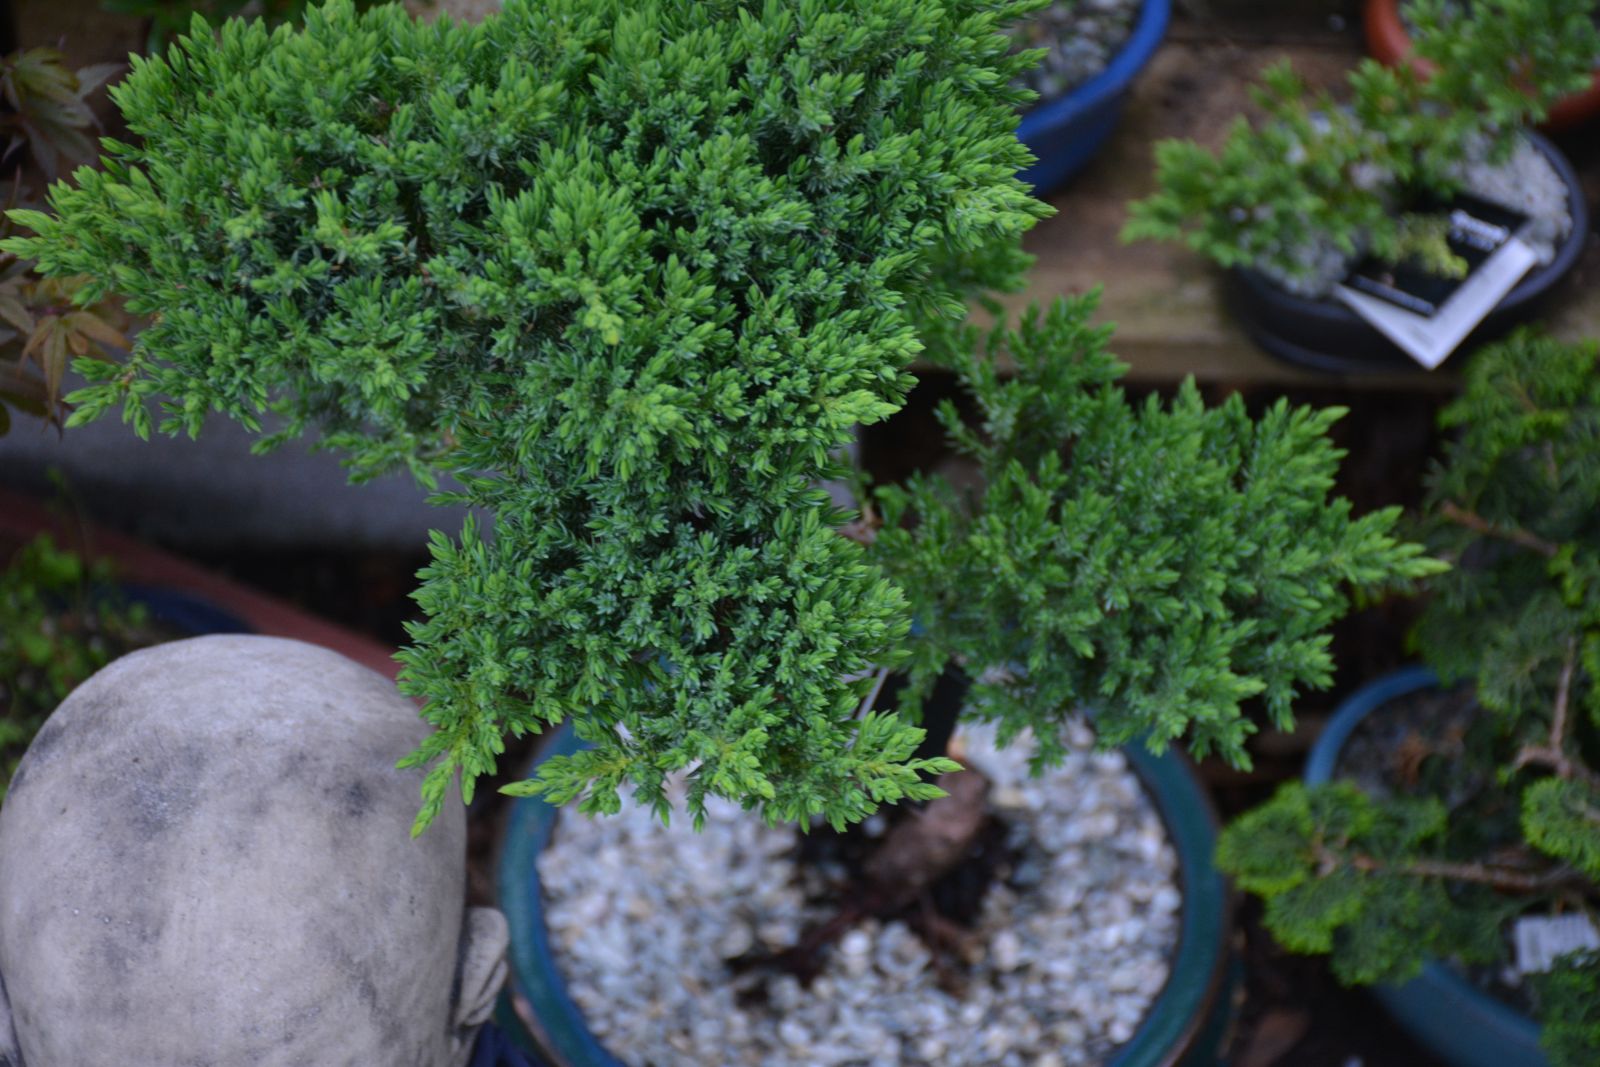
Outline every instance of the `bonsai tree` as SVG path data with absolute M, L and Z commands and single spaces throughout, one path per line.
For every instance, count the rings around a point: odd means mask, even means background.
M 1600 345 L 1560 343 L 1525 331 L 1479 354 L 1468 367 L 1465 395 L 1445 410 L 1441 425 L 1461 429 L 1428 487 L 1428 543 L 1459 566 L 1434 581 L 1434 594 L 1416 634 L 1422 653 L 1445 685 L 1468 684 L 1473 710 L 1463 738 L 1438 728 L 1407 744 L 1406 768 L 1388 796 L 1371 796 L 1350 783 L 1286 787 L 1268 804 L 1233 823 L 1220 838 L 1219 861 L 1245 888 L 1266 898 L 1266 925 L 1287 948 L 1330 954 L 1334 972 L 1348 982 L 1402 981 L 1431 956 L 1494 962 L 1504 954 L 1503 924 L 1521 913 L 1571 911 L 1593 915 L 1600 898 L 1600 778 L 1595 767 L 1600 709 Z M 1600 1057 L 1600 956 L 1563 955 L 1557 969 L 1534 982 L 1546 1045 L 1554 1062 L 1575 1067 Z
M 1349 72 L 1347 100 L 1310 90 L 1286 62 L 1269 69 L 1254 97 L 1264 116 L 1254 127 L 1241 116 L 1215 154 L 1189 140 L 1166 140 L 1157 145 L 1158 192 L 1132 205 L 1123 239 L 1179 240 L 1224 267 L 1252 267 L 1293 292 L 1320 297 L 1342 278 L 1349 264 L 1369 254 L 1394 263 L 1413 257 L 1436 274 L 1461 277 L 1466 264 L 1448 248 L 1442 218 L 1415 210 L 1461 191 L 1471 164 L 1507 160 L 1524 126 L 1540 121 L 1557 98 L 1588 85 L 1600 51 L 1590 0 L 1476 0 L 1465 6 L 1445 0 L 1414 0 L 1408 5 L 1416 56 L 1437 68 L 1426 78 L 1407 65 L 1390 69 L 1369 57 Z
M 1100 704 L 1105 737 L 1180 738 L 1240 761 L 1251 723 L 1240 702 L 1257 694 L 1285 721 L 1296 686 L 1327 683 L 1325 624 L 1345 608 L 1345 591 L 1427 572 L 1432 564 L 1392 537 L 1393 512 L 1357 519 L 1328 495 L 1338 454 L 1324 436 L 1336 414 L 1279 408 L 1253 422 L 1236 401 L 1208 412 L 1191 386 L 1171 405 L 1128 406 L 1086 302 L 1065 303 L 981 341 L 963 322 L 967 300 L 1021 283 L 1020 232 L 1046 212 L 1014 177 L 1029 157 L 1014 138 L 1020 69 L 1003 26 L 1031 5 L 1011 2 L 515 0 L 479 25 L 419 24 L 393 6 L 360 13 L 344 0 L 307 12 L 304 30 L 198 22 L 165 58 L 141 61 L 114 94 L 138 143 L 109 143 L 106 164 L 52 190 L 54 214 L 16 213 L 38 236 L 7 243 L 51 275 L 89 274 L 82 301 L 117 291 L 151 320 L 120 367 L 85 361 L 73 423 L 119 408 L 138 434 L 196 432 L 211 410 L 263 431 L 262 449 L 315 427 L 360 480 L 395 467 L 456 482 L 435 499 L 486 509 L 494 527 L 434 535 L 402 677 L 438 730 L 410 761 L 429 764 L 419 829 L 438 811 L 457 772 L 467 797 L 512 736 L 567 721 L 592 748 L 555 760 L 513 790 L 614 812 L 625 788 L 666 817 L 665 776 L 692 767 L 691 816 L 716 794 L 773 819 L 851 824 L 885 803 L 939 793 L 926 777 L 956 766 L 936 752 L 917 754 L 916 700 L 947 664 L 976 677 L 979 712 L 1046 729 L 1079 700 Z M 859 518 L 834 507 L 817 482 L 844 473 L 838 456 L 855 429 L 901 407 L 917 353 L 964 374 L 984 411 L 978 427 L 949 426 L 989 479 L 972 499 L 930 479 L 883 489 Z M 915 681 L 906 712 L 857 713 L 877 668 L 905 666 Z

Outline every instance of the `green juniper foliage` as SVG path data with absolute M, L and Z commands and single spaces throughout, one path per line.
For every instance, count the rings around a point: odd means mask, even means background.
M 1600 1044 L 1600 952 L 1571 953 L 1560 958 L 1550 973 L 1538 976 L 1536 991 L 1540 1001 L 1543 1025 L 1541 1042 L 1554 1063 L 1565 1065 L 1592 1064 Z
M 1347 100 L 1311 90 L 1286 62 L 1268 69 L 1255 96 L 1264 118 L 1254 127 L 1241 116 L 1216 153 L 1188 140 L 1165 140 L 1156 146 L 1159 190 L 1133 206 L 1123 239 L 1179 240 L 1225 267 L 1253 266 L 1289 283 L 1311 284 L 1324 264 L 1306 250 L 1327 246 L 1349 260 L 1369 252 L 1394 262 L 1412 256 L 1439 273 L 1460 274 L 1465 266 L 1448 248 L 1437 217 L 1409 213 L 1419 202 L 1459 191 L 1463 162 L 1479 156 L 1505 158 L 1522 127 L 1540 121 L 1557 98 L 1587 86 L 1600 53 L 1592 0 L 1476 0 L 1461 14 L 1446 0 L 1412 0 L 1406 9 L 1415 26 L 1414 53 L 1435 68 L 1426 78 L 1407 65 L 1389 68 L 1367 58 L 1350 71 Z
M 924 477 L 878 491 L 884 523 L 874 542 L 874 558 L 907 592 L 925 633 L 913 643 L 912 678 L 924 691 L 952 660 L 978 680 L 971 697 L 974 713 L 999 720 L 1002 738 L 1032 727 L 1041 763 L 1059 755 L 1059 716 L 1086 703 L 1102 709 L 1096 725 L 1103 742 L 1117 744 L 1143 735 L 1157 747 L 1188 733 L 1194 750 L 1246 764 L 1245 738 L 1256 729 L 1240 702 L 1260 696 L 1275 725 L 1289 727 L 1296 686 L 1327 686 L 1333 674 L 1326 627 L 1348 609 L 1345 587 L 1372 589 L 1398 577 L 1419 577 L 1441 567 L 1389 535 L 1399 508 L 1351 519 L 1348 500 L 1327 500 L 1341 454 L 1326 436 L 1343 409 L 1291 408 L 1282 401 L 1253 421 L 1237 396 L 1208 410 L 1189 381 L 1170 404 L 1132 405 L 1115 382 L 1125 369 L 1105 351 L 1110 329 L 1088 325 L 1097 293 L 1027 315 L 1017 328 L 996 327 L 982 342 L 970 327 L 929 348 L 931 358 L 959 374 L 982 417 L 969 427 L 948 400 L 938 414 L 955 444 L 980 473 L 981 489 L 961 492 L 944 478 Z M 1000 356 L 1013 368 L 1003 378 Z
M 515 0 L 478 26 L 420 25 L 392 7 L 359 14 L 344 0 L 308 12 L 304 30 L 197 26 L 166 58 L 141 61 L 114 95 L 139 143 L 110 145 L 105 167 L 52 190 L 52 215 L 21 214 L 38 236 L 7 244 L 51 274 L 89 273 L 83 301 L 116 290 L 151 320 L 122 367 L 84 363 L 77 422 L 119 407 L 138 432 L 195 432 L 209 410 L 261 429 L 269 413 L 282 422 L 262 447 L 316 427 L 360 479 L 401 466 L 427 482 L 446 472 L 461 485 L 437 499 L 487 509 L 494 529 L 434 535 L 402 677 L 438 730 L 409 761 L 429 765 L 419 829 L 439 809 L 458 770 L 467 794 L 503 750 L 503 738 L 568 720 L 592 748 L 553 762 L 515 790 L 613 812 L 625 787 L 666 816 L 665 775 L 692 766 L 691 814 L 711 795 L 731 797 L 775 820 L 853 822 L 885 802 L 936 794 L 924 777 L 955 764 L 913 757 L 923 732 L 897 713 L 857 714 L 869 668 L 913 660 L 924 681 L 943 659 L 1032 671 L 1027 682 L 984 687 L 1033 719 L 1060 709 L 1023 704 L 1027 684 L 1048 700 L 1100 700 L 1113 737 L 1151 725 L 1162 742 L 1198 717 L 1197 741 L 1239 757 L 1241 697 L 1264 691 L 1282 716 L 1293 684 L 1326 680 L 1320 627 L 1344 606 L 1337 584 L 1419 573 L 1428 565 L 1387 537 L 1388 514 L 1351 523 L 1344 505 L 1323 503 L 1336 453 L 1320 438 L 1331 416 L 1281 410 L 1254 427 L 1236 405 L 1204 413 L 1190 390 L 1169 411 L 1127 409 L 1085 306 L 1066 306 L 995 341 L 1032 369 L 1004 385 L 969 355 L 973 337 L 957 325 L 971 296 L 1021 284 L 1020 232 L 1047 211 L 1014 178 L 1030 158 L 1016 140 L 1017 74 L 1034 56 L 1011 56 L 1003 27 L 1032 4 L 977 0 Z M 838 530 L 849 519 L 818 489 L 856 425 L 885 418 L 904 402 L 910 361 L 922 348 L 963 365 L 993 416 L 973 440 L 996 476 L 988 517 L 910 490 L 883 503 L 921 528 L 884 530 L 871 552 Z M 995 587 L 989 620 L 930 620 L 927 641 L 908 645 L 907 581 L 919 612 L 943 604 L 1003 548 L 1015 579 Z M 988 624 L 1019 640 L 974 638 Z
M 1403 980 L 1433 954 L 1485 961 L 1503 953 L 1499 931 L 1508 917 L 1527 911 L 1600 906 L 1600 776 L 1593 765 L 1600 733 L 1600 423 L 1600 344 L 1564 344 L 1526 331 L 1473 357 L 1464 395 L 1442 415 L 1443 426 L 1461 429 L 1429 486 L 1428 544 L 1459 565 L 1434 582 L 1435 593 L 1416 635 L 1424 655 L 1446 684 L 1469 683 L 1478 708 L 1471 737 L 1455 763 L 1444 766 L 1435 792 L 1372 800 L 1350 785 L 1292 786 L 1224 832 L 1218 859 L 1245 887 L 1268 898 L 1268 926 L 1291 949 L 1331 953 L 1335 970 L 1350 981 Z M 1576 960 L 1536 984 L 1550 1054 L 1563 1066 L 1600 1060 L 1600 969 Z M 1586 998 L 1589 1008 L 1575 1014 L 1565 1006 Z
M 209 409 L 258 428 L 267 410 L 286 420 L 265 446 L 317 426 L 361 479 L 401 464 L 426 481 L 448 469 L 464 487 L 443 497 L 491 509 L 494 538 L 469 523 L 457 539 L 435 536 L 404 678 L 439 730 L 416 758 L 433 763 L 422 822 L 436 810 L 458 765 L 467 783 L 492 767 L 502 736 L 570 718 L 595 749 L 548 765 L 541 782 L 555 800 L 583 793 L 587 810 L 613 810 L 624 782 L 656 803 L 667 771 L 698 763 L 697 790 L 760 801 L 771 817 L 851 819 L 918 789 L 917 730 L 895 718 L 852 721 L 864 685 L 840 680 L 886 658 L 907 625 L 901 596 L 834 527 L 841 520 L 815 485 L 858 423 L 876 421 L 901 405 L 917 343 L 908 311 L 960 310 L 961 285 L 1012 286 L 1025 262 L 1011 238 L 1046 211 L 1013 176 L 1027 158 L 1013 134 L 1021 94 L 1006 87 L 1023 64 L 997 29 L 1024 5 L 979 0 L 946 3 L 515 0 L 481 25 L 420 24 L 394 6 L 357 14 L 347 1 L 309 12 L 303 32 L 230 21 L 215 37 L 202 22 L 163 59 L 140 60 L 114 96 L 138 142 L 111 145 L 104 166 L 52 191 L 55 213 L 20 216 L 40 236 L 11 245 L 49 274 L 89 273 L 151 320 L 124 366 L 82 365 L 94 383 L 74 397 L 80 422 L 118 406 L 141 435 L 154 428 L 149 400 L 162 397 L 161 430 L 195 432 Z

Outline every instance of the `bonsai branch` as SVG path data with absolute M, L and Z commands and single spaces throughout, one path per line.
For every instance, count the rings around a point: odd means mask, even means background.
M 1518 753 L 1512 765 L 1514 771 L 1530 765 L 1547 767 L 1563 779 L 1577 779 L 1600 789 L 1600 776 L 1567 754 L 1567 742 L 1570 720 L 1570 692 L 1577 659 L 1577 643 L 1575 638 L 1569 638 L 1553 704 L 1549 738 L 1545 745 L 1525 745 Z
M 840 527 L 838 533 L 864 546 L 870 546 L 875 542 L 877 531 L 882 527 L 882 521 L 875 511 L 870 500 L 861 502 L 859 518 Z
M 946 793 L 897 823 L 863 865 L 864 882 L 859 893 L 846 900 L 829 919 L 804 931 L 796 945 L 777 953 L 746 956 L 735 963 L 736 967 L 770 966 L 794 974 L 807 984 L 822 970 L 821 952 L 866 917 L 888 917 L 917 902 L 933 885 L 967 859 L 988 817 L 989 780 L 976 770 L 941 775 L 937 781 Z M 961 940 L 941 923 L 927 926 L 931 938 L 956 944 Z
M 1462 507 L 1449 500 L 1440 505 L 1440 513 L 1447 519 L 1482 535 L 1514 543 L 1539 553 L 1547 558 L 1554 558 L 1559 550 L 1557 545 L 1519 527 L 1500 527 L 1473 511 Z
M 1348 860 L 1351 867 L 1362 872 L 1396 874 L 1422 878 L 1438 878 L 1458 882 L 1483 885 L 1502 891 L 1525 894 L 1533 894 L 1559 890 L 1570 885 L 1586 885 L 1582 875 L 1570 868 L 1560 867 L 1540 872 L 1527 871 L 1474 862 L 1454 862 L 1423 859 L 1391 862 L 1358 853 Z M 1323 866 L 1337 865 L 1339 858 L 1330 852 L 1319 857 Z

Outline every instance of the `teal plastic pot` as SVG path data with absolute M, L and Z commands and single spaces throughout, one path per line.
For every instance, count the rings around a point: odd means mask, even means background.
M 1418 977 L 1402 985 L 1377 985 L 1370 990 L 1400 1026 L 1420 1044 L 1455 1067 L 1550 1067 L 1539 1045 L 1540 1027 L 1533 1019 L 1478 989 L 1454 970 L 1437 961 L 1429 961 Z M 1412 693 L 1437 687 L 1437 676 L 1427 667 L 1411 666 L 1381 677 L 1356 691 L 1339 708 L 1312 749 L 1304 776 L 1309 785 L 1331 781 L 1340 755 L 1356 727 L 1371 714 L 1380 714 L 1386 704 Z
M 1118 1050 L 1105 1067 L 1212 1067 L 1231 1012 L 1232 976 L 1228 951 L 1232 906 L 1226 886 L 1212 863 L 1218 821 L 1205 792 L 1186 763 L 1173 753 L 1155 756 L 1139 745 L 1124 750 L 1165 822 L 1177 853 L 1183 898 L 1180 935 L 1168 981 L 1132 1038 Z M 510 924 L 510 994 L 523 999 L 532 1008 L 531 1033 L 518 1019 L 519 1037 L 559 1067 L 625 1067 L 591 1032 L 571 997 L 551 951 L 536 861 L 551 836 L 559 810 L 536 798 L 517 799 L 510 810 L 498 873 L 499 903 Z M 577 751 L 581 742 L 565 727 L 548 741 L 534 766 L 551 756 Z M 500 1019 L 511 1022 L 513 1013 L 503 1012 Z

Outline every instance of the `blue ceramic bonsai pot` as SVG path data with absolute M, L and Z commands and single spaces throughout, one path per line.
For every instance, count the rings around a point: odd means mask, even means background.
M 1037 156 L 1036 162 L 1018 176 L 1032 186 L 1037 197 L 1051 192 L 1079 172 L 1099 150 L 1117 125 L 1129 85 L 1154 55 L 1165 34 L 1171 12 L 1171 0 L 1145 0 L 1138 18 L 1123 48 L 1102 71 L 1063 96 L 1041 102 L 1023 115 L 1016 135 Z
M 1165 823 L 1178 858 L 1183 897 L 1181 929 L 1169 979 L 1131 1039 L 1119 1049 L 1105 1067 L 1212 1067 L 1232 1009 L 1230 991 L 1234 976 L 1230 964 L 1231 901 L 1225 883 L 1212 864 L 1218 822 L 1205 791 L 1185 761 L 1171 751 L 1157 757 L 1136 743 L 1123 749 Z M 624 1067 L 589 1030 L 552 954 L 536 860 L 550 840 L 559 810 L 536 797 L 515 800 L 509 815 L 498 872 L 498 901 L 511 926 L 509 990 L 531 1007 L 534 1017 L 515 1038 L 544 1053 L 557 1067 Z M 551 736 L 535 762 L 576 751 L 582 744 L 568 727 Z M 501 1024 L 521 1026 L 505 1012 Z
M 1371 991 L 1401 1027 L 1426 1048 L 1456 1067 L 1548 1067 L 1548 1061 L 1539 1046 L 1540 1027 L 1534 1020 L 1477 988 L 1453 969 L 1438 961 L 1429 961 L 1417 977 L 1401 986 L 1378 985 Z M 1357 690 L 1341 705 L 1312 749 L 1304 775 L 1307 784 L 1324 784 L 1333 778 L 1339 756 L 1358 724 L 1390 702 L 1415 692 L 1436 687 L 1438 680 L 1431 669 L 1415 665 L 1383 676 Z

